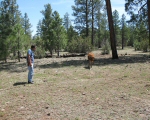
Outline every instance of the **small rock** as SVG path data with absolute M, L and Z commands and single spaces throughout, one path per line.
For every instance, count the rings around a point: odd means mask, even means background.
M 141 118 L 145 118 L 147 116 L 145 114 L 141 114 L 139 115 Z
M 9 101 L 4 104 L 9 104 L 10 102 Z
M 43 82 L 47 82 L 47 80 L 43 80 Z
M 99 98 L 96 98 L 96 100 L 99 100 Z
M 133 112 L 137 113 L 139 111 L 137 110 L 133 110 Z
M 146 84 L 145 87 L 150 87 L 150 84 Z
M 47 116 L 50 116 L 50 113 L 48 113 Z
M 45 109 L 48 109 L 50 107 L 45 107 Z
M 2 112 L 6 111 L 4 110 L 6 109 L 1 109 Z
M 21 108 L 20 106 L 20 109 L 24 109 L 23 105 Z

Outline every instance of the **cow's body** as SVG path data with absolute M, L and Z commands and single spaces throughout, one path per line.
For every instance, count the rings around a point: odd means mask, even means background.
M 93 64 L 95 58 L 93 53 L 91 52 L 89 53 L 88 54 L 89 66 L 89 68 L 92 68 L 92 64 Z

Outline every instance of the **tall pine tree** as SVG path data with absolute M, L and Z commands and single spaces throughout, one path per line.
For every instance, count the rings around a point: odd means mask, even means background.
M 41 12 L 43 16 L 41 29 L 42 33 L 42 38 L 44 41 L 45 50 L 49 50 L 49 51 L 51 54 L 52 56 L 52 51 L 54 48 L 54 40 L 51 38 L 53 37 L 52 24 L 53 20 L 52 15 L 52 9 L 50 4 L 46 4 L 45 6 L 44 4 L 45 10 L 42 10 Z
M 75 30 L 76 28 L 78 32 L 80 35 L 82 31 L 83 35 L 84 36 L 88 37 L 89 35 L 89 18 L 90 6 L 89 8 L 90 4 L 90 0 L 75 0 L 75 6 L 72 6 L 73 14 L 74 17 L 75 15 L 74 25 L 75 23 Z M 83 32 L 84 31 L 86 32 Z
M 111 4 L 110 0 L 105 0 L 106 2 L 107 12 L 109 24 L 110 36 L 111 45 L 112 53 L 112 58 L 114 59 L 118 59 L 118 56 L 116 46 L 115 34 L 114 29 L 113 22 L 112 13 Z
M 1 36 L 0 43 L 0 54 L 1 58 L 3 58 L 7 63 L 7 57 L 9 54 L 11 49 L 15 50 L 13 43 L 15 43 L 15 41 L 14 40 L 18 41 L 16 40 L 18 39 L 10 39 L 13 37 L 10 37 L 10 36 L 14 30 L 16 25 L 19 24 L 20 24 L 20 20 L 21 14 L 19 10 L 18 11 L 18 6 L 16 2 L 16 0 L 5 0 L 1 1 L 0 5 L 0 9 L 1 13 L 0 11 L 1 16 L 0 29 L 1 33 L 0 31 Z
M 26 35 L 30 37 L 31 39 L 31 32 L 32 34 L 31 28 L 32 26 L 28 17 L 27 13 L 25 13 L 23 19 L 23 26 L 25 34 Z
M 53 38 L 52 38 L 55 44 L 55 50 L 57 50 L 58 51 L 57 54 L 59 57 L 59 50 L 63 48 L 65 46 L 66 42 L 66 33 L 65 29 L 62 25 L 62 19 L 60 17 L 59 13 L 56 11 L 54 11 L 52 15 L 53 19 L 52 26 Z
M 119 27 L 120 23 L 119 16 L 119 12 L 116 10 L 113 11 L 113 16 L 114 28 L 116 40 L 116 45 L 120 44 L 118 43 L 119 39 Z
M 122 49 L 124 49 L 125 41 L 125 36 L 126 22 L 126 18 L 124 14 L 123 13 L 120 23 L 121 21 L 121 29 L 122 43 Z
M 67 31 L 69 30 L 67 29 L 69 29 L 71 25 L 71 21 L 69 17 L 69 14 L 67 12 L 64 16 L 63 23 L 64 26 Z
M 134 21 L 136 22 L 141 21 L 147 23 L 147 24 L 149 27 L 148 26 L 149 38 L 149 49 L 150 47 L 150 0 L 124 0 L 126 1 L 125 8 L 125 9 L 130 16 L 131 16 L 131 20 L 129 21 Z

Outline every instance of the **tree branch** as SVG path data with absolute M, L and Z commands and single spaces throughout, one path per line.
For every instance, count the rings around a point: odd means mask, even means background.
M 139 12 L 148 4 L 146 3 L 139 9 L 138 13 L 139 15 Z

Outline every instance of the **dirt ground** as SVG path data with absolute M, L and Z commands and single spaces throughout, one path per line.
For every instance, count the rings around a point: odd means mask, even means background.
M 21 59 L 20 63 L 16 62 L 13 60 L 8 61 L 8 63 L 0 63 L 0 120 L 150 120 L 150 58 L 148 57 L 148 53 L 143 53 L 139 51 L 135 51 L 132 49 L 127 49 L 123 50 L 118 50 L 119 59 L 115 60 L 111 59 L 111 55 L 101 55 L 100 50 L 94 51 L 96 59 L 93 66 L 90 71 L 87 66 L 88 65 L 87 56 L 83 57 L 59 58 L 53 58 L 35 59 L 34 80 L 34 84 L 27 84 L 27 75 L 28 73 L 25 59 Z

